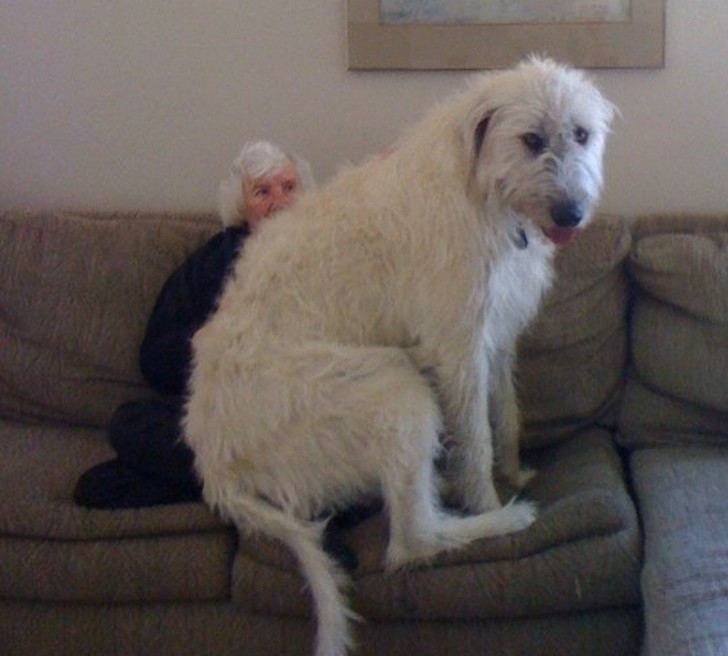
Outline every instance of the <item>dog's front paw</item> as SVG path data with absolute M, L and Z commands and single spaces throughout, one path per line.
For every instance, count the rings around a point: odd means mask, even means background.
M 472 483 L 461 490 L 461 507 L 466 513 L 475 515 L 498 510 L 502 507 L 501 502 L 493 481 L 485 479 Z
M 495 512 L 503 508 L 498 496 L 493 499 L 484 499 L 480 497 L 475 498 L 467 498 L 459 502 L 455 508 L 466 515 L 480 515 L 486 513 Z
M 510 482 L 515 486 L 517 490 L 521 490 L 527 486 L 533 479 L 537 473 L 535 469 L 530 469 L 526 468 L 519 470 L 515 478 L 516 479 Z
M 499 472 L 497 476 L 497 480 L 499 484 L 501 492 L 505 494 L 518 494 L 527 487 L 536 476 L 537 471 L 533 469 L 517 469 L 512 472 L 507 473 L 503 472 Z
M 488 512 L 498 510 L 502 505 L 496 489 L 492 483 L 464 486 L 460 481 L 443 479 L 438 486 L 440 498 L 445 506 L 458 512 L 470 515 L 478 515 Z

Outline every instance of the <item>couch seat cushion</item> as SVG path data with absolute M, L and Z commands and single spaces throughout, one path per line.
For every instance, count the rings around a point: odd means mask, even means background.
M 540 513 L 537 523 L 521 534 L 477 542 L 437 558 L 428 566 L 387 575 L 382 569 L 387 529 L 382 515 L 366 521 L 351 531 L 348 540 L 360 559 L 351 592 L 354 607 L 368 619 L 407 619 L 450 620 L 527 617 L 638 605 L 639 599 L 640 539 L 635 510 L 625 488 L 620 461 L 608 433 L 594 429 L 564 443 L 533 452 L 532 457 L 539 473 L 525 494 L 539 503 Z M 304 617 L 310 613 L 310 603 L 297 567 L 290 553 L 276 542 L 260 538 L 242 542 L 234 567 L 233 598 L 254 612 Z
M 106 511 L 81 509 L 72 502 L 71 494 L 78 476 L 89 467 L 112 456 L 103 432 L 93 429 L 69 429 L 24 425 L 0 420 L 0 560 L 2 571 L 0 578 L 0 597 L 13 600 L 107 602 L 214 600 L 229 598 L 230 567 L 237 544 L 235 532 L 213 516 L 202 503 L 159 507 L 140 510 Z
M 706 447 L 672 448 L 637 449 L 631 457 L 631 466 L 645 528 L 645 564 L 642 579 L 646 621 L 645 656 L 706 656 L 726 653 L 728 642 L 728 508 L 725 501 L 728 496 L 728 450 L 724 448 Z

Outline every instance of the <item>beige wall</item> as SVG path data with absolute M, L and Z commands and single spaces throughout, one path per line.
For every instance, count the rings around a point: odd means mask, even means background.
M 461 86 L 463 73 L 349 73 L 346 69 L 345 0 L 4 0 L 0 5 L 0 208 L 23 206 L 114 209 L 213 209 L 216 187 L 243 140 L 263 135 L 299 151 L 311 161 L 320 180 L 329 177 L 342 162 L 356 161 L 382 148 L 435 101 Z M 728 3 L 724 0 L 667 0 L 667 66 L 661 71 L 599 71 L 594 76 L 622 112 L 608 151 L 605 210 L 630 214 L 659 210 L 728 211 Z

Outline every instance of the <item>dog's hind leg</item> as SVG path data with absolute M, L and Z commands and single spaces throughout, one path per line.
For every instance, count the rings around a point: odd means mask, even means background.
M 386 500 L 390 516 L 390 541 L 387 552 L 387 565 L 393 569 L 418 560 L 426 560 L 445 550 L 463 546 L 475 540 L 504 535 L 526 529 L 534 520 L 537 514 L 534 505 L 529 502 L 512 502 L 495 510 L 472 516 L 460 516 L 448 513 L 439 507 L 439 501 L 434 495 L 424 496 L 415 491 L 418 487 L 424 488 L 423 480 L 419 480 L 416 471 L 404 475 L 406 479 L 413 482 L 413 486 L 408 489 L 398 484 L 389 487 L 389 496 Z M 431 475 L 426 473 L 419 478 L 426 479 Z
M 390 390 L 387 411 L 379 420 L 386 418 L 379 426 L 374 425 L 372 429 L 388 433 L 386 459 L 382 461 L 382 490 L 390 521 L 390 538 L 387 554 L 388 567 L 395 568 L 413 561 L 427 559 L 444 550 L 464 545 L 477 539 L 502 535 L 520 530 L 531 524 L 535 517 L 534 505 L 526 502 L 511 503 L 503 507 L 474 516 L 463 517 L 448 513 L 443 509 L 438 496 L 434 461 L 438 451 L 441 422 L 439 408 L 427 383 L 421 377 L 417 384 L 411 384 L 404 388 Z

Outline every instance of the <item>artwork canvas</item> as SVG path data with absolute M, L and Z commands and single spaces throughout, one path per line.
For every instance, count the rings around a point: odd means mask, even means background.
M 381 19 L 383 24 L 468 24 L 551 23 L 573 23 L 599 21 L 628 21 L 630 14 L 630 0 L 431 0 L 381 0 Z

